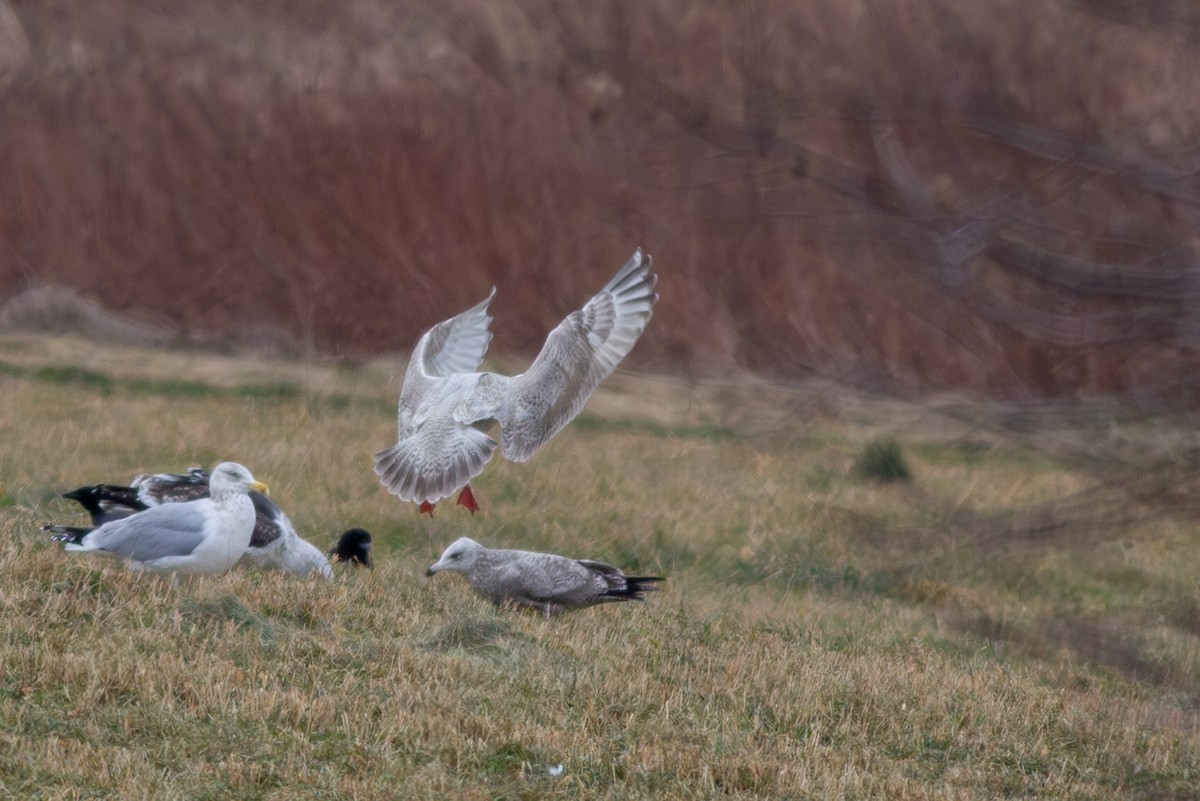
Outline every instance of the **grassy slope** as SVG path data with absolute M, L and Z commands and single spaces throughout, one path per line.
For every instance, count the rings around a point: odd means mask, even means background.
M 0 348 L 0 798 L 428 798 L 995 798 L 1186 798 L 1200 777 L 1196 503 L 1197 435 L 1170 421 L 969 406 L 949 401 L 920 408 L 818 390 L 742 389 L 619 374 L 593 400 L 586 415 L 526 466 L 497 463 L 475 484 L 485 512 L 473 518 L 447 504 L 431 521 L 386 495 L 370 473 L 370 454 L 390 440 L 399 367 L 385 360 L 354 367 L 273 362 L 172 351 L 109 350 L 77 340 L 8 336 Z M 312 540 L 325 547 L 346 524 L 364 525 L 377 535 L 378 568 L 325 584 L 247 571 L 176 588 L 50 547 L 37 526 L 79 517 L 56 493 L 79 484 L 223 458 L 246 461 Z M 495 612 L 451 575 L 426 582 L 421 569 L 461 533 L 492 544 L 552 549 L 670 575 L 666 590 L 644 604 L 596 609 L 555 620 Z M 853 476 L 856 455 L 879 436 L 896 438 L 916 478 L 911 483 L 877 484 Z

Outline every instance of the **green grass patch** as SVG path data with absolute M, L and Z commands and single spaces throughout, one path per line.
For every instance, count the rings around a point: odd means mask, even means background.
M 86 368 L 68 365 L 51 365 L 37 368 L 32 371 L 31 376 L 34 380 L 49 384 L 72 385 L 81 387 L 104 394 L 109 394 L 114 390 L 115 382 L 111 377 Z
M 219 388 L 211 384 L 183 379 L 169 378 L 132 378 L 122 382 L 122 389 L 135 393 L 175 398 L 205 399 L 215 397 L 223 394 Z
M 716 424 L 688 425 L 670 426 L 650 421 L 629 419 L 610 419 L 582 413 L 570 423 L 577 430 L 590 434 L 623 433 L 646 435 L 658 438 L 667 438 L 718 442 L 738 439 L 739 435 L 734 429 Z
M 852 472 L 857 478 L 881 482 L 903 482 L 910 481 L 912 477 L 911 471 L 898 443 L 891 439 L 877 439 L 866 444 L 856 458 Z

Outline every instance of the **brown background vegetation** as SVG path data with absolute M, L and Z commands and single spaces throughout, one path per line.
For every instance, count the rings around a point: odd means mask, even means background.
M 260 341 L 301 354 L 357 355 L 408 348 L 426 326 L 475 302 L 495 283 L 497 350 L 535 351 L 549 326 L 598 287 L 638 243 L 655 254 L 663 301 L 632 362 L 654 369 L 701 373 L 740 367 L 791 380 L 817 374 L 860 386 L 905 394 L 947 388 L 1012 399 L 1117 393 L 1152 406 L 1195 406 L 1200 283 L 1195 229 L 1200 212 L 1200 15 L 1189 3 L 817 0 L 733 2 L 517 0 L 93 2 L 0 0 L 0 303 L 29 288 L 64 284 L 111 310 L 153 320 L 185 341 Z

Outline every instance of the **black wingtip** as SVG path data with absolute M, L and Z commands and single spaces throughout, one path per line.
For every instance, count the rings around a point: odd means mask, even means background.
M 107 484 L 98 484 L 79 487 L 75 489 L 61 494 L 63 498 L 76 501 L 88 512 L 92 519 L 93 524 L 98 525 L 149 508 L 139 500 L 135 489 L 126 486 Z
M 363 528 L 350 528 L 343 533 L 336 544 L 328 553 L 333 561 L 348 562 L 356 566 L 360 565 L 369 568 L 373 568 L 373 562 L 371 554 L 371 534 Z
M 83 539 L 86 534 L 90 533 L 93 529 L 89 527 L 77 527 L 58 525 L 47 525 L 42 527 L 42 531 L 50 533 L 52 541 L 76 544 L 81 544 Z

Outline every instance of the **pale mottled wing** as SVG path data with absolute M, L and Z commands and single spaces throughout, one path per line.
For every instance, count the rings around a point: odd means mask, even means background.
M 192 553 L 206 537 L 206 527 L 211 519 L 213 508 L 211 500 L 185 504 L 165 504 L 101 526 L 86 536 L 85 547 L 144 562 L 171 556 L 185 556 Z
M 510 400 L 502 409 L 500 418 L 503 452 L 506 459 L 522 463 L 580 412 L 590 395 L 632 349 L 649 321 L 657 296 L 654 290 L 656 276 L 649 272 L 651 258 L 638 249 L 608 284 L 579 310 L 569 315 L 549 335 L 538 357 L 526 372 L 510 379 Z
M 590 572 L 575 560 L 553 554 L 520 552 L 511 552 L 496 566 L 495 579 L 498 594 L 504 597 L 519 597 L 539 602 L 551 601 L 572 600 L 577 593 L 587 588 L 591 581 Z
M 426 400 L 431 392 L 436 392 L 440 380 L 457 374 L 474 373 L 481 363 L 492 337 L 489 327 L 492 318 L 487 311 L 496 291 L 494 286 L 486 299 L 475 306 L 432 327 L 420 339 L 411 357 L 399 398 L 398 413 L 398 425 L 401 432 L 411 424 L 414 413 Z
M 480 472 L 495 450 L 496 442 L 475 424 L 478 420 L 463 420 L 462 403 L 469 401 L 479 377 L 475 374 L 490 341 L 488 306 L 495 293 L 494 286 L 487 298 L 472 308 L 434 326 L 421 337 L 410 360 L 399 397 L 397 417 L 398 429 L 397 445 L 376 454 L 374 470 L 388 491 L 407 501 L 434 502 L 450 494 Z
M 624 579 L 624 573 L 619 569 L 606 563 L 590 560 L 577 560 L 578 563 L 593 573 L 598 574 L 606 579 L 613 579 L 620 581 Z

